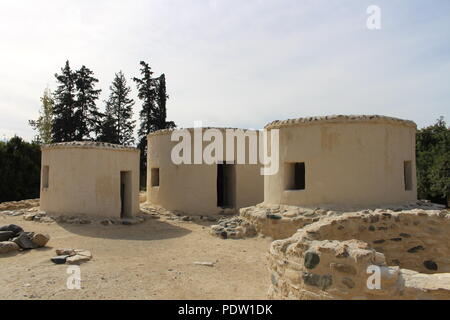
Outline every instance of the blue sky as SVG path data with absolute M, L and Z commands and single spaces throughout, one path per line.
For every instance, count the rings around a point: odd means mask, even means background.
M 2 78 L 0 84 L 0 137 L 18 135 L 30 140 L 34 134 L 27 121 L 37 117 L 40 104 L 39 98 L 47 85 L 53 90 L 56 86 L 54 75 L 68 58 L 75 69 L 84 64 L 94 71 L 103 90 L 99 108 L 103 108 L 114 73 L 123 70 L 135 95 L 136 89 L 130 78 L 138 75 L 140 59 L 149 62 L 156 74 L 165 73 L 168 87 L 168 118 L 181 126 L 193 126 L 194 121 L 202 120 L 204 125 L 261 128 L 271 120 L 330 114 L 381 114 L 413 120 L 421 127 L 431 124 L 441 115 L 450 123 L 450 0 L 385 0 L 381 1 L 345 0 L 239 0 L 83 1 L 31 1 L 3 1 L 0 16 L 0 67 Z M 381 30 L 367 30 L 368 5 L 378 5 L 381 10 Z M 141 106 L 138 100 L 135 107 L 135 118 Z

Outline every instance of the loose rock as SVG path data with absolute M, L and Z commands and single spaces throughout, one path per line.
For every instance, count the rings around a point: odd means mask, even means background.
M 81 249 L 73 249 L 73 251 L 75 254 L 73 255 L 71 251 L 72 249 L 67 249 L 69 250 L 66 249 L 68 253 L 70 253 L 69 257 L 66 259 L 66 263 L 71 264 L 82 264 L 80 263 L 86 262 L 92 259 L 92 254 L 90 251 Z
M 55 251 L 58 256 L 62 255 L 66 255 L 71 256 L 75 255 L 76 253 L 74 249 L 56 249 Z
M 14 237 L 14 232 L 10 231 L 0 231 L 0 241 L 7 241 L 13 237 Z
M 216 264 L 213 262 L 194 262 L 195 265 L 199 265 L 204 266 L 212 267 Z
M 22 232 L 20 235 L 12 240 L 14 242 L 18 245 L 23 249 L 34 249 L 39 247 L 39 245 L 38 245 L 32 241 L 34 234 L 35 233 L 29 232 Z
M 36 234 L 34 234 L 32 238 L 33 243 L 34 243 L 39 247 L 43 247 L 47 244 L 50 239 L 50 236 L 48 235 L 46 235 L 38 233 Z
M 3 241 L 1 242 L 0 243 L 0 254 L 8 253 L 13 251 L 17 251 L 21 248 L 14 242 L 10 241 Z
M 70 256 L 68 255 L 57 255 L 59 256 L 52 257 L 51 260 L 53 263 L 58 264 L 65 264 L 67 259 Z
M 13 237 L 15 237 L 17 236 L 24 231 L 21 227 L 14 224 L 9 224 L 11 225 L 8 225 L 0 227 L 0 231 L 12 231 L 13 233 Z
M 87 256 L 77 254 L 73 256 L 69 256 L 66 260 L 67 263 L 70 264 L 80 264 L 87 261 L 91 260 L 91 258 Z

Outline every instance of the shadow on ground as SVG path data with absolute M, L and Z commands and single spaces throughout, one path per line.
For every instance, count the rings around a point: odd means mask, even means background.
M 46 247 L 42 247 L 33 249 L 28 249 L 16 251 L 8 252 L 9 253 L 0 254 L 0 259 L 5 258 L 16 256 L 21 256 L 25 255 L 29 253 L 33 250 L 34 251 L 40 251 L 44 252 L 48 251 L 52 251 L 54 248 L 50 246 L 44 246 Z
M 57 223 L 60 227 L 68 231 L 68 232 L 87 237 L 109 239 L 134 240 L 146 240 L 150 241 L 182 237 L 192 232 L 190 230 L 161 221 L 157 220 L 149 220 L 142 223 L 133 225 L 110 225 L 104 226 L 98 223 L 84 224 L 83 225 L 62 223 Z

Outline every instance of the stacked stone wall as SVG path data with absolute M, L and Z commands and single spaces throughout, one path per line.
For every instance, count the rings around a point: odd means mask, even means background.
M 268 297 L 278 299 L 450 299 L 450 258 L 450 214 L 445 210 L 426 210 L 416 209 L 396 212 L 387 210 L 378 210 L 371 212 L 346 213 L 336 217 L 325 218 L 306 226 L 288 239 L 274 241 L 271 245 L 268 257 L 272 283 Z M 376 283 L 374 276 L 379 271 L 380 288 L 372 288 Z

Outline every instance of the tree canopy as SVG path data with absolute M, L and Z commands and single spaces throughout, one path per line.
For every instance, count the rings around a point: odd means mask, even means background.
M 93 140 L 100 134 L 102 115 L 98 110 L 96 103 L 99 97 L 101 90 L 94 87 L 98 81 L 93 75 L 93 73 L 90 69 L 83 65 L 79 70 L 73 71 L 70 66 L 69 61 L 66 61 L 65 67 L 61 69 L 61 74 L 55 74 L 58 86 L 54 93 L 55 104 L 53 110 L 52 138 L 53 142 L 61 142 L 79 140 Z
M 141 151 L 141 184 L 146 182 L 146 166 L 147 144 L 147 134 L 161 129 L 176 128 L 175 122 L 166 120 L 167 115 L 166 104 L 168 97 L 166 90 L 166 84 L 165 75 L 163 74 L 159 77 L 153 78 L 153 72 L 148 63 L 141 61 L 140 63 L 141 69 L 140 68 L 141 78 L 134 77 L 133 80 L 135 81 L 138 91 L 138 97 L 142 102 L 142 107 L 139 115 L 140 117 L 140 126 L 138 132 L 138 146 Z
M 41 143 L 48 144 L 52 142 L 52 130 L 53 116 L 54 100 L 51 92 L 49 88 L 46 88 L 43 95 L 40 99 L 42 104 L 39 113 L 39 118 L 36 120 L 29 120 L 30 126 L 35 130 L 37 130 L 37 134 L 35 139 L 37 143 Z
M 435 124 L 422 129 L 418 130 L 416 138 L 416 155 L 417 169 L 418 191 L 418 197 L 422 199 L 428 199 L 437 202 L 444 203 L 449 201 L 450 187 L 450 129 L 446 124 L 443 117 L 440 117 Z
M 125 145 L 130 145 L 134 144 L 134 133 L 135 121 L 132 120 L 134 101 L 129 96 L 132 89 L 127 84 L 124 74 L 121 71 L 115 74 L 115 77 L 110 87 L 110 94 L 108 100 L 106 101 L 105 114 L 103 122 L 101 136 L 99 140 L 107 142 Z
M 25 142 L 20 138 L 15 136 L 6 142 L 0 141 L 0 202 L 9 201 L 14 201 L 39 197 L 40 183 L 40 172 L 41 160 L 40 145 L 34 142 L 32 143 Z

